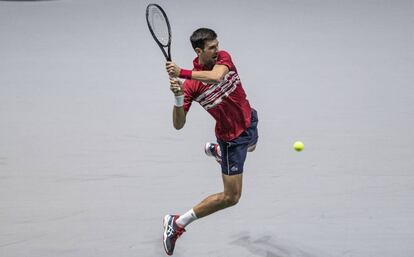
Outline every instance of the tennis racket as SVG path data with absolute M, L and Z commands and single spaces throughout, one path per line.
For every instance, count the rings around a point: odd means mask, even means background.
M 170 50 L 171 46 L 171 29 L 169 21 L 167 16 L 165 12 L 159 5 L 155 4 L 149 4 L 146 9 L 146 18 L 149 29 L 153 38 L 160 48 L 165 57 L 167 61 L 171 61 L 171 54 Z

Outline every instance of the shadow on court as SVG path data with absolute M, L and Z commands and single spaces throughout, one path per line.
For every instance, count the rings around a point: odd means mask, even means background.
M 254 255 L 256 256 L 271 257 L 328 257 L 328 255 L 320 253 L 316 253 L 315 250 L 305 249 L 305 247 L 299 246 L 290 242 L 276 238 L 275 238 L 270 235 L 252 236 L 247 232 L 243 232 L 235 236 L 235 239 L 230 243 L 234 245 L 244 248 Z

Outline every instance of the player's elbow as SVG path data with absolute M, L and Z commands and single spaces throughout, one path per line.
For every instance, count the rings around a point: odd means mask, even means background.
M 211 79 L 212 82 L 214 83 L 218 83 L 222 81 L 223 77 L 221 74 L 215 74 Z
M 174 123 L 173 125 L 176 130 L 179 130 L 183 128 L 184 126 L 184 124 L 176 124 Z
M 183 128 L 185 124 L 185 120 L 183 121 L 177 121 L 173 122 L 173 127 L 177 130 L 179 130 Z
M 174 107 L 173 114 L 173 120 L 172 118 L 173 123 L 173 127 L 177 130 L 179 130 L 183 128 L 185 124 L 186 120 L 186 112 L 181 108 Z
M 218 83 L 222 81 L 224 76 L 225 75 L 220 72 L 214 72 L 214 70 L 211 74 L 210 79 L 210 81 L 214 83 Z

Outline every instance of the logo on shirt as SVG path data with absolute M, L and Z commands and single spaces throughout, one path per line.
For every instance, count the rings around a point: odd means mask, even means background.
M 219 104 L 233 92 L 241 82 L 239 77 L 237 73 L 233 71 L 227 73 L 222 81 L 218 83 L 213 85 L 207 90 L 195 99 L 202 107 L 206 110 L 213 108 Z

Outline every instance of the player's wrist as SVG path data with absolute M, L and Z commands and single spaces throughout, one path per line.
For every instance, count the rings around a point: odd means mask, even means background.
M 185 79 L 191 79 L 192 77 L 192 70 L 180 69 L 179 73 L 179 77 Z
M 181 95 L 174 95 L 175 102 L 175 106 L 178 107 L 182 107 L 184 104 L 184 94 L 179 94 Z

